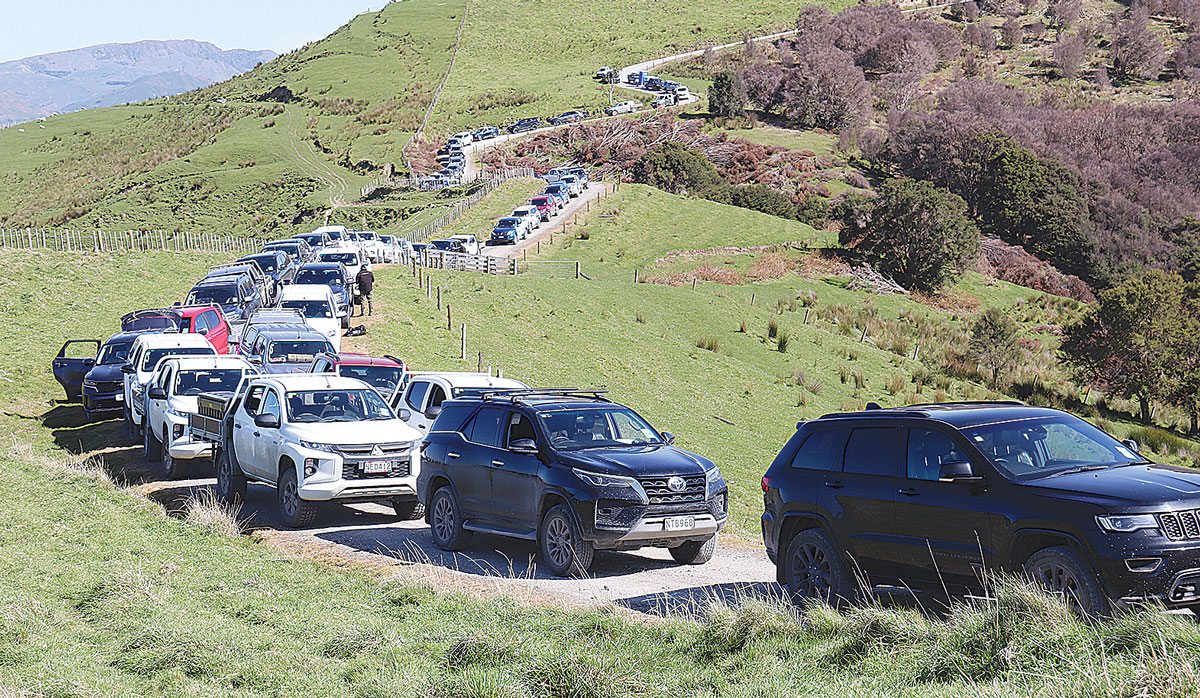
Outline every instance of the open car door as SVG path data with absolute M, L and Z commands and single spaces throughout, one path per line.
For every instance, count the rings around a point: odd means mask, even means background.
M 62 386 L 68 400 L 76 400 L 81 397 L 83 378 L 94 365 L 101 344 L 100 340 L 68 340 L 62 347 L 52 362 L 52 371 L 55 378 Z

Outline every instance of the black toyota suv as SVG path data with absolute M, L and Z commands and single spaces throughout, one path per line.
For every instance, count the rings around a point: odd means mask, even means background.
M 554 575 L 586 575 L 596 549 L 629 550 L 650 546 L 667 547 L 675 560 L 684 564 L 701 564 L 711 559 L 727 515 L 727 485 L 711 460 L 673 447 L 674 436 L 657 431 L 633 410 L 605 398 L 603 392 L 568 389 L 536 389 L 498 392 L 444 402 L 426 440 L 417 489 L 437 546 L 450 551 L 468 545 L 472 532 L 484 532 L 537 541 L 543 562 Z
M 934 404 L 828 415 L 801 424 L 762 478 L 765 506 L 761 524 L 768 553 L 777 566 L 778 577 L 795 599 L 817 598 L 837 603 L 855 598 L 861 583 L 979 591 L 986 570 L 1018 572 L 1063 595 L 1082 612 L 1096 616 L 1136 602 L 1157 601 L 1169 607 L 1200 606 L 1200 472 L 1154 463 L 1139 455 L 1136 442 L 1122 442 L 1069 413 L 1012 402 Z

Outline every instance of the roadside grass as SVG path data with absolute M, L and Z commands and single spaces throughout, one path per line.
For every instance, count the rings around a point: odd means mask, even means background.
M 509 214 L 516 208 L 526 203 L 528 199 L 541 191 L 546 183 L 540 179 L 523 177 L 503 182 L 453 223 L 440 230 L 435 237 L 443 239 L 455 234 L 475 234 L 481 244 L 490 239 L 491 230 L 499 219 Z
M 817 155 L 833 155 L 838 140 L 835 135 L 807 130 L 795 130 L 757 122 L 752 128 L 732 127 L 718 127 L 714 130 L 764 145 L 784 147 L 791 150 L 812 152 Z

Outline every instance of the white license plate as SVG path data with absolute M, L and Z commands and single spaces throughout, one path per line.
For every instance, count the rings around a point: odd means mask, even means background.
M 391 467 L 391 461 L 382 460 L 378 461 L 366 461 L 361 464 L 361 468 L 364 473 L 371 474 L 385 473 L 389 471 Z
M 695 528 L 695 517 L 688 516 L 682 517 L 668 517 L 664 519 L 664 531 L 674 531 L 689 530 Z

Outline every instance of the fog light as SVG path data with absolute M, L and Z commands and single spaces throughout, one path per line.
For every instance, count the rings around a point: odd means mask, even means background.
M 173 436 L 175 440 L 179 439 L 183 436 L 184 432 L 184 425 L 180 424 L 175 424 L 177 425 L 173 425 Z
M 304 460 L 304 472 L 306 477 L 310 477 L 316 473 L 318 469 L 318 460 L 313 458 L 308 458 Z

